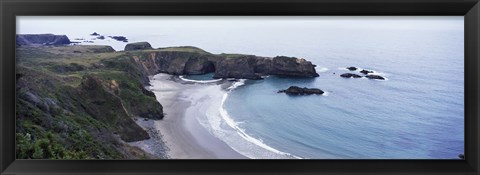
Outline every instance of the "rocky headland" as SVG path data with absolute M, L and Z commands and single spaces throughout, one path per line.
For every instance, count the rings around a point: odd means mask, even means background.
M 124 51 L 115 51 L 110 46 L 70 45 L 68 37 L 61 35 L 17 35 L 17 61 L 17 124 L 18 158 L 95 159 L 152 158 L 156 157 L 126 143 L 134 142 L 152 138 L 146 130 L 134 121 L 138 118 L 160 120 L 164 118 L 163 107 L 156 99 L 155 95 L 145 87 L 149 85 L 149 77 L 161 73 L 176 75 L 188 75 L 214 73 L 217 78 L 261 79 L 264 75 L 273 75 L 293 77 L 318 77 L 313 64 L 305 59 L 281 56 L 270 58 L 251 55 L 233 54 L 213 54 L 192 46 L 162 48 L 154 49 L 146 42 L 128 44 Z M 50 145 L 50 147 L 37 147 L 40 145 Z
M 28 45 L 64 45 L 69 44 L 71 43 L 69 39 L 66 35 L 62 35 L 44 34 L 20 34 L 16 35 L 16 44 L 17 46 Z

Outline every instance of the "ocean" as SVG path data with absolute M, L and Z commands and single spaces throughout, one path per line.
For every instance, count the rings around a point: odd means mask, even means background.
M 93 19 L 78 17 L 18 17 L 17 33 L 44 33 L 65 34 L 70 38 L 89 38 L 88 34 L 95 32 L 102 34 L 127 36 L 129 42 L 148 41 L 154 48 L 174 46 L 195 46 L 212 53 L 240 53 L 274 57 L 280 55 L 303 58 L 317 65 L 316 69 L 320 76 L 315 78 L 284 78 L 269 76 L 262 80 L 239 80 L 226 90 L 214 86 L 209 90 L 222 94 L 217 105 L 213 105 L 206 111 L 207 117 L 198 119 L 203 126 L 235 150 L 251 158 L 355 159 L 458 159 L 458 155 L 464 153 L 464 28 L 463 16 L 433 17 L 124 17 L 100 17 Z M 349 66 L 372 70 L 388 79 L 383 81 L 366 79 L 340 78 L 340 74 L 349 72 Z M 276 92 L 290 86 L 319 88 L 327 92 L 323 95 L 291 96 Z M 104 44 L 113 46 L 117 50 L 122 50 L 126 43 L 110 40 L 96 41 L 92 44 Z M 202 76 L 183 76 L 186 81 L 215 81 L 210 74 Z

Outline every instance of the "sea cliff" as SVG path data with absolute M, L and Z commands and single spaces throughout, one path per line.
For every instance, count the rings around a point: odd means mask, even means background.
M 262 76 L 269 75 L 300 77 L 314 77 L 318 76 L 312 63 L 304 59 L 282 56 L 270 58 L 251 55 L 229 54 L 212 54 L 196 47 L 174 47 L 153 49 L 146 43 L 130 45 L 128 51 L 114 51 L 110 46 L 97 46 L 67 45 L 57 37 L 45 36 L 35 36 L 23 35 L 17 37 L 17 43 L 22 43 L 17 49 L 16 87 L 17 91 L 17 158 L 23 159 L 36 158 L 59 159 L 111 159 L 166 158 L 158 155 L 151 155 L 136 147 L 131 146 L 126 143 L 152 138 L 135 120 L 160 120 L 164 118 L 163 107 L 156 99 L 154 94 L 144 87 L 149 86 L 149 77 L 159 73 L 167 73 L 173 75 L 184 75 L 214 73 L 217 78 L 261 79 Z

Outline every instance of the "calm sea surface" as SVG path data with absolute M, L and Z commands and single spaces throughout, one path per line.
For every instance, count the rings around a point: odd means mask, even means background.
M 89 33 L 95 32 L 106 35 L 125 35 L 130 42 L 147 41 L 154 47 L 181 46 L 189 45 L 199 47 L 213 53 L 242 53 L 269 56 L 283 55 L 304 58 L 316 64 L 320 77 L 309 79 L 294 79 L 271 76 L 259 81 L 242 81 L 240 85 L 227 93 L 222 105 L 224 112 L 220 115 L 228 115 L 243 139 L 229 145 L 235 149 L 241 147 L 242 143 L 249 142 L 265 148 L 251 151 L 269 151 L 273 154 L 286 154 L 301 158 L 345 158 L 362 159 L 366 158 L 431 159 L 454 159 L 464 152 L 464 46 L 463 17 L 255 17 L 136 17 L 63 18 L 59 17 L 18 17 L 17 33 L 44 33 L 65 34 L 72 39 L 77 38 L 90 39 Z M 385 81 L 340 78 L 339 74 L 348 72 L 348 65 L 372 70 L 388 79 Z M 275 93 L 279 90 L 293 86 L 321 88 L 327 95 L 293 96 Z M 122 50 L 126 43 L 110 40 L 96 41 L 92 44 L 104 44 L 113 46 L 117 50 Z M 206 80 L 205 75 L 188 78 Z M 255 158 L 268 158 L 263 155 Z

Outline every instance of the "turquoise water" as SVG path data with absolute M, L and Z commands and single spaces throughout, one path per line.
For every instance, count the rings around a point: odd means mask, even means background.
M 463 33 L 456 31 L 426 32 L 419 31 L 399 31 L 395 37 L 378 43 L 367 41 L 360 41 L 353 47 L 335 44 L 311 49 L 302 47 L 302 51 L 312 54 L 306 58 L 319 66 L 323 71 L 317 79 L 291 79 L 272 76 L 260 81 L 247 81 L 245 85 L 233 90 L 226 101 L 225 107 L 229 114 L 247 134 L 261 140 L 266 144 L 278 150 L 304 158 L 345 158 L 362 159 L 366 158 L 431 159 L 454 159 L 464 151 L 464 88 Z M 389 80 L 381 81 L 363 79 L 345 79 L 338 76 L 342 73 L 351 72 L 343 68 L 350 66 L 357 66 L 379 72 Z M 304 87 L 316 87 L 328 92 L 328 96 L 291 96 L 275 93 L 281 89 L 285 89 L 292 85 Z
M 149 41 L 153 48 L 175 46 L 195 46 L 212 53 L 240 53 L 271 57 L 282 55 L 304 58 L 316 64 L 320 77 L 307 79 L 293 79 L 271 76 L 263 80 L 246 82 L 228 92 L 221 110 L 231 120 L 222 125 L 226 130 L 233 124 L 241 137 L 224 134 L 229 132 L 219 130 L 217 136 L 238 151 L 250 143 L 266 149 L 258 149 L 250 146 L 242 151 L 250 151 L 257 158 L 271 158 L 280 152 L 302 158 L 340 158 L 367 159 L 374 158 L 397 159 L 456 159 L 459 154 L 464 153 L 464 49 L 463 16 L 407 17 L 345 17 L 116 17 L 22 17 L 18 18 L 17 33 L 44 33 L 65 34 L 71 38 L 82 38 L 95 31 L 102 34 L 126 36 L 130 42 Z M 363 79 L 346 79 L 339 77 L 350 65 L 372 70 L 389 79 L 385 81 Z M 328 95 L 296 96 L 275 93 L 280 90 L 293 86 L 321 88 Z M 122 50 L 126 43 L 110 41 L 96 41 L 92 44 L 112 45 L 116 50 Z M 211 78 L 211 74 L 203 76 L 186 76 L 185 78 L 197 80 L 207 80 Z M 129 24 L 128 28 L 117 27 Z

